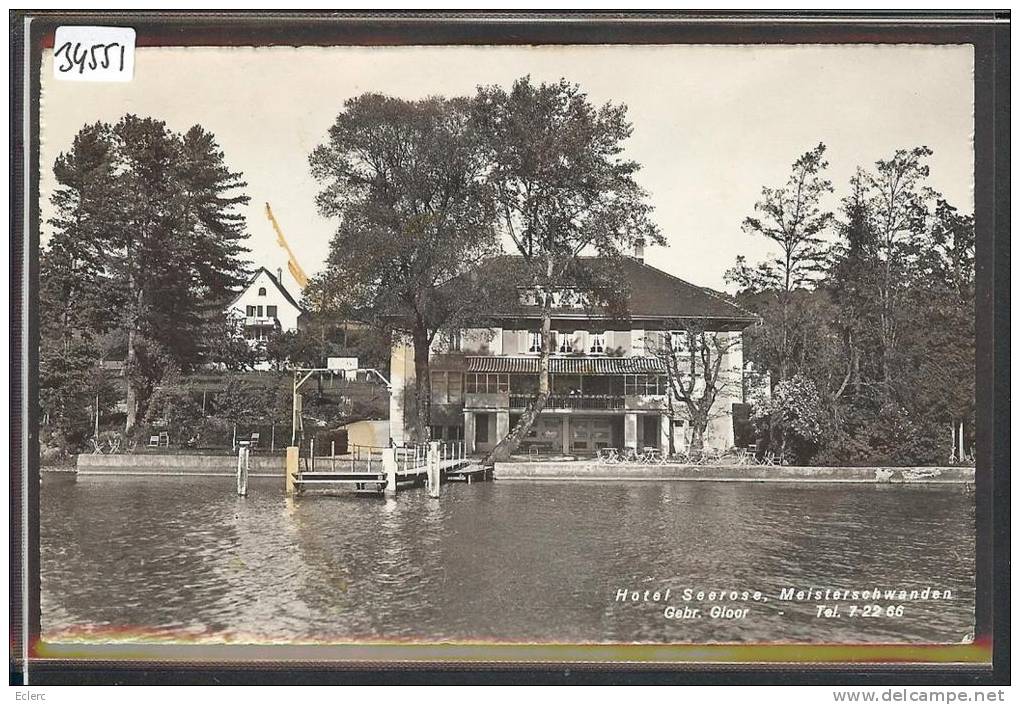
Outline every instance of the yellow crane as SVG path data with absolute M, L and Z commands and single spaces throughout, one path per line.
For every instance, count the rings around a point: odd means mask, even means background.
M 308 285 L 308 279 L 306 274 L 299 264 L 294 254 L 286 240 L 268 202 L 265 205 L 266 214 L 274 229 L 277 236 L 277 242 L 286 252 L 288 256 L 288 269 L 295 281 L 302 290 Z

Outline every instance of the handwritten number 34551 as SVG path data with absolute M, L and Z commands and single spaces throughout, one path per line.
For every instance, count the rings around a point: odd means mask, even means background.
M 64 42 L 54 53 L 55 57 L 62 57 L 64 62 L 57 66 L 58 71 L 65 73 L 72 71 L 77 67 L 79 74 L 84 73 L 85 69 L 94 70 L 99 67 L 107 70 L 111 65 L 111 51 L 115 62 L 119 55 L 119 71 L 123 71 L 125 67 L 125 46 L 117 42 L 106 44 L 96 44 L 86 48 L 81 43 Z

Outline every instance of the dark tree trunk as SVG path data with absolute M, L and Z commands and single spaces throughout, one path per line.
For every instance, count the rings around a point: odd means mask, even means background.
M 429 442 L 431 435 L 431 389 L 429 363 L 430 343 L 427 331 L 419 326 L 412 333 L 414 352 L 415 378 L 416 389 L 415 398 L 415 440 L 420 443 Z
M 137 346 L 139 342 L 140 328 L 140 323 L 144 298 L 144 287 L 138 286 L 137 279 L 133 273 L 129 277 L 129 289 L 134 291 L 134 310 L 131 314 L 127 345 L 127 358 L 124 372 L 126 383 L 126 412 L 125 433 L 130 435 L 136 426 L 140 400 L 140 396 L 138 387 L 139 377 L 137 369 Z
M 137 363 L 136 342 L 137 335 L 134 325 L 128 330 L 127 351 L 127 358 L 124 372 L 126 379 L 126 414 L 125 433 L 130 435 L 136 425 L 138 408 L 138 393 L 136 387 L 136 372 L 135 368 Z
M 692 433 L 689 451 L 695 454 L 700 454 L 704 449 L 704 438 L 708 420 L 700 418 L 695 418 L 692 414 L 691 427 Z
M 542 347 L 539 359 L 539 388 L 537 397 L 529 404 L 515 426 L 505 438 L 499 441 L 482 463 L 489 466 L 497 460 L 504 461 L 518 449 L 522 441 L 531 430 L 544 407 L 550 394 L 550 358 L 552 345 L 551 336 L 551 294 L 547 292 L 543 305 L 542 332 Z M 546 272 L 551 281 L 551 261 Z

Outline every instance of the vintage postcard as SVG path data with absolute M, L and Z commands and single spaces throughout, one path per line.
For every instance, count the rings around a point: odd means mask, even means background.
M 119 17 L 117 22 L 66 22 L 38 34 L 36 215 L 30 256 L 35 264 L 32 422 L 38 434 L 38 635 L 33 647 L 41 659 L 245 660 L 282 658 L 343 663 L 883 663 L 988 664 L 992 639 L 982 591 L 982 446 L 991 436 L 980 387 L 982 256 L 993 240 L 976 232 L 976 51 L 969 41 L 731 41 L 441 41 L 414 33 L 364 42 L 267 30 L 191 34 Z

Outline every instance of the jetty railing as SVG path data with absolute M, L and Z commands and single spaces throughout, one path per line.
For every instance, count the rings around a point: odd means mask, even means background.
M 430 444 L 423 443 L 392 447 L 352 444 L 348 446 L 348 452 L 338 456 L 333 445 L 329 448 L 329 454 L 319 455 L 316 451 L 318 445 L 311 441 L 307 447 L 304 465 L 306 471 L 328 472 L 373 473 L 383 473 L 383 457 L 385 452 L 392 449 L 395 457 L 397 468 L 403 476 L 428 466 Z M 445 468 L 467 458 L 465 441 L 446 441 L 438 443 L 438 457 L 440 466 Z
M 323 460 L 329 463 L 327 468 L 316 470 L 315 441 L 308 444 L 308 456 L 304 471 L 300 470 L 295 453 L 293 466 L 298 472 L 288 471 L 288 493 L 296 486 L 298 493 L 307 487 L 352 486 L 359 492 L 376 492 L 388 495 L 396 494 L 399 484 L 425 484 L 430 497 L 439 497 L 441 483 L 455 479 L 469 482 L 476 477 L 485 478 L 484 468 L 468 461 L 465 441 L 441 441 L 401 446 L 377 446 L 353 445 L 344 457 L 336 456 L 331 445 L 330 455 L 318 459 L 321 466 Z

